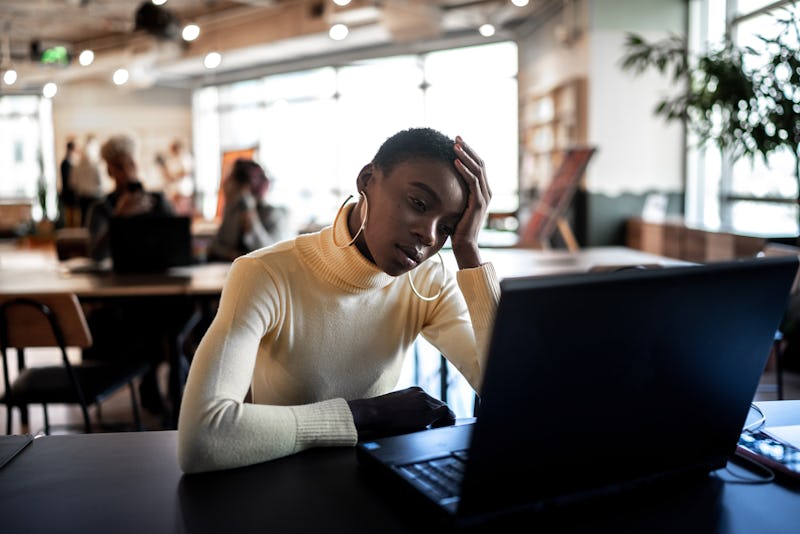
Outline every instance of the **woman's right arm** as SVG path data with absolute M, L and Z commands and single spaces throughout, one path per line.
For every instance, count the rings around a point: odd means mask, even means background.
M 250 386 L 261 339 L 276 323 L 282 312 L 277 284 L 258 258 L 240 258 L 232 265 L 215 318 L 200 344 L 193 359 L 183 398 L 178 427 L 178 452 L 181 468 L 188 473 L 230 468 L 253 464 L 288 455 L 310 447 L 354 445 L 357 437 L 352 415 L 345 399 L 335 399 L 299 406 L 258 405 L 243 402 Z

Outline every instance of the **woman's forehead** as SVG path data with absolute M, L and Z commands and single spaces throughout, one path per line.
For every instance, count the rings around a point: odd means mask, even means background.
M 433 195 L 452 211 L 462 212 L 465 206 L 467 189 L 462 177 L 457 172 L 454 165 L 441 161 L 425 159 L 421 160 L 410 160 L 396 164 L 385 177 L 401 185 L 416 187 Z

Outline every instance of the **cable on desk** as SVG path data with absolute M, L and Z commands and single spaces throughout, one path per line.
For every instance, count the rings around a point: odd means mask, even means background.
M 751 403 L 751 409 L 755 410 L 759 415 L 759 419 L 749 425 L 745 426 L 742 430 L 742 432 L 754 432 L 761 428 L 765 424 L 766 418 L 763 412 L 755 403 Z
M 726 483 L 737 484 L 768 484 L 775 480 L 775 474 L 773 470 L 742 454 L 736 451 L 735 456 L 740 459 L 745 461 L 756 470 L 764 473 L 764 477 L 755 477 L 745 476 L 732 470 L 729 462 L 724 469 L 732 478 L 726 478 L 721 475 L 721 469 L 711 474 Z

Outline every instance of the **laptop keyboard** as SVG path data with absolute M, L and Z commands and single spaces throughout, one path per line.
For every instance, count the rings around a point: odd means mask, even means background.
M 438 502 L 445 500 L 452 501 L 460 495 L 460 489 L 467 458 L 467 450 L 453 452 L 449 456 L 436 458 L 429 460 L 396 466 L 397 470 L 408 480 Z

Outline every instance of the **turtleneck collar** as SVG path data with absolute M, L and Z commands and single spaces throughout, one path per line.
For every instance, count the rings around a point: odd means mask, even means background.
M 343 208 L 335 226 L 329 226 L 316 233 L 298 236 L 296 240 L 297 248 L 302 258 L 318 277 L 348 292 L 357 293 L 365 290 L 381 288 L 393 282 L 396 278 L 385 273 L 363 256 L 355 245 L 342 248 L 337 247 L 334 242 L 341 244 L 348 243 L 352 238 L 347 223 L 350 213 L 356 204 L 352 203 Z

